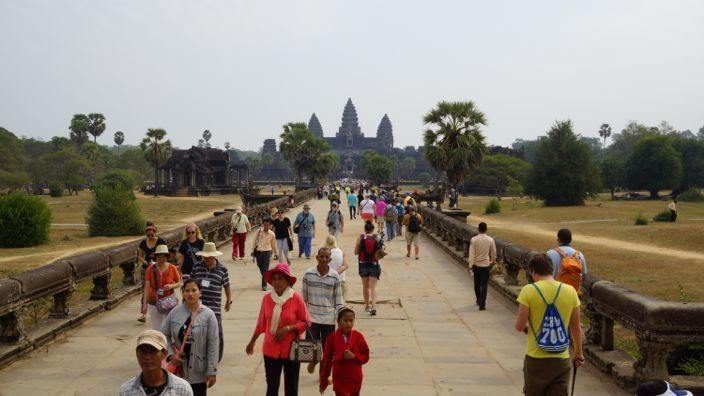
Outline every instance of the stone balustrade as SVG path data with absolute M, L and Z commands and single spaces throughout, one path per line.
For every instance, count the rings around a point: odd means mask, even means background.
M 704 303 L 694 303 L 665 301 L 637 293 L 621 285 L 588 274 L 583 278 L 584 308 L 589 324 L 585 334 L 585 353 L 588 359 L 623 387 L 632 389 L 639 381 L 657 379 L 669 379 L 681 383 L 686 383 L 689 388 L 704 390 L 704 378 L 681 376 L 671 377 L 668 371 L 668 356 L 679 347 L 692 343 L 704 343 Z M 454 257 L 460 264 L 466 265 L 470 239 L 478 233 L 476 228 L 430 208 L 425 207 L 420 209 L 425 221 L 424 232 Z M 519 274 L 527 269 L 527 264 L 532 256 L 539 253 L 527 248 L 495 237 L 500 274 L 492 277 L 491 284 L 502 294 L 514 302 L 520 289 Z M 622 351 L 616 351 L 614 340 L 614 323 L 634 332 L 637 339 L 639 359 L 634 359 Z M 530 277 L 526 276 L 526 281 L 530 281 Z
M 0 343 L 17 343 L 23 340 L 26 335 L 20 314 L 22 308 L 42 298 L 51 297 L 52 301 L 49 318 L 67 318 L 70 314 L 70 299 L 78 283 L 91 281 L 93 286 L 90 292 L 90 300 L 109 300 L 113 293 L 110 284 L 113 268 L 118 267 L 123 271 L 122 286 L 128 294 L 140 292 L 134 275 L 137 265 L 137 253 L 139 241 L 133 241 L 116 246 L 63 258 L 46 265 L 0 280 Z M 227 210 L 214 213 L 213 217 L 196 222 L 207 240 L 215 242 L 228 240 L 230 230 L 230 221 L 234 211 Z M 269 217 L 273 208 L 291 208 L 289 198 L 286 197 L 248 207 L 244 210 L 253 226 L 260 225 L 265 217 Z M 170 246 L 177 246 L 183 236 L 183 229 L 179 228 L 158 234 Z M 294 203 L 299 204 L 314 197 L 315 190 L 309 189 L 294 194 Z

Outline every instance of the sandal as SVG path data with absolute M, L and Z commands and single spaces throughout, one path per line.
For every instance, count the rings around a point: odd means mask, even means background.
M 376 309 L 372 308 L 370 311 L 370 316 L 376 316 Z

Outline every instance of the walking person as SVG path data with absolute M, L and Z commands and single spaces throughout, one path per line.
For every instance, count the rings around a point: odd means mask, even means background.
M 248 232 L 251 232 L 252 227 L 246 214 L 242 213 L 242 207 L 238 205 L 235 209 L 235 214 L 231 217 L 232 240 L 232 260 L 234 261 L 238 259 L 244 260 L 245 256 L 245 244 Z
M 357 200 L 358 204 L 357 213 L 359 213 L 361 217 L 361 202 L 364 200 L 365 197 L 363 191 L 363 187 L 360 187 L 357 196 Z
M 198 226 L 193 223 L 186 225 L 185 232 L 185 236 L 179 246 L 178 264 L 184 279 L 190 277 L 193 266 L 200 260 L 196 253 L 202 250 L 205 242 Z
M 145 297 L 141 313 L 147 316 L 147 322 L 150 328 L 157 330 L 161 328 L 164 319 L 171 309 L 178 304 L 178 299 L 174 294 L 174 290 L 181 286 L 181 277 L 177 267 L 167 262 L 169 253 L 167 245 L 157 245 L 155 252 L 156 262 L 152 263 L 145 271 L 145 285 L 143 291 Z
M 401 200 L 397 199 L 395 205 L 395 206 L 397 213 L 397 220 L 396 224 L 395 235 L 400 236 L 398 237 L 402 236 L 402 225 L 405 213 L 405 210 L 403 204 Z
M 217 319 L 219 336 L 219 362 L 222 358 L 224 347 L 224 343 L 222 327 L 222 313 L 221 309 L 222 301 L 222 292 L 224 289 L 226 298 L 225 307 L 227 313 L 230 309 L 233 303 L 228 271 L 226 267 L 220 263 L 217 257 L 222 255 L 213 242 L 205 243 L 203 251 L 196 253 L 203 258 L 203 262 L 195 266 L 190 277 L 199 283 L 201 291 L 201 299 L 202 303 L 213 311 Z
M 383 198 L 379 198 L 376 203 L 375 212 L 375 216 L 378 232 L 382 232 L 385 228 L 385 214 L 387 206 L 386 202 Z
M 338 329 L 328 337 L 327 341 L 324 345 L 323 359 L 321 365 L 319 379 L 320 383 L 319 390 L 321 395 L 331 382 L 336 395 L 344 396 L 349 395 L 360 395 L 363 379 L 362 365 L 366 364 L 369 360 L 369 349 L 363 334 L 354 329 L 355 313 L 352 308 L 345 306 L 338 311 L 337 318 Z M 328 378 L 332 372 L 332 381 Z
M 364 234 L 357 239 L 354 252 L 358 256 L 359 274 L 362 280 L 363 288 L 363 296 L 365 304 L 365 311 L 369 312 L 371 316 L 376 316 L 377 286 L 381 273 L 381 267 L 379 261 L 378 255 L 381 245 L 379 238 L 374 232 L 374 224 L 371 222 L 366 222 L 364 226 Z
M 342 213 L 339 209 L 339 205 L 337 202 L 333 202 L 330 211 L 328 212 L 326 224 L 327 224 L 329 234 L 338 237 L 344 232 L 344 217 Z
M 136 356 L 141 370 L 140 374 L 121 384 L 119 392 L 119 396 L 142 396 L 146 395 L 171 396 L 192 396 L 193 394 L 190 384 L 183 379 L 170 373 L 162 367 L 162 361 L 167 357 L 167 340 L 163 333 L 158 330 L 149 329 L 141 332 L 137 339 Z
M 527 333 L 524 363 L 524 393 L 528 396 L 557 395 L 568 395 L 571 369 L 574 364 L 575 369 L 585 364 L 582 346 L 582 332 L 580 320 L 580 301 L 575 289 L 553 279 L 552 261 L 545 253 L 533 257 L 528 264 L 528 269 L 534 282 L 523 287 L 517 299 L 519 306 L 515 324 L 515 330 Z M 573 355 L 570 360 L 570 339 L 573 347 Z M 542 337 L 544 333 L 551 334 L 551 337 Z
M 395 236 L 395 232 L 398 219 L 398 214 L 395 206 L 393 202 L 390 202 L 385 209 L 383 218 L 386 229 L 387 236 L 389 241 L 393 240 Z
M 349 267 L 347 256 L 344 252 L 338 245 L 337 238 L 331 235 L 328 235 L 325 242 L 324 247 L 330 249 L 330 267 L 338 273 L 341 283 L 343 298 L 346 302 L 348 297 L 348 287 L 346 281 L 346 271 Z
M 290 252 L 293 247 L 293 239 L 292 241 L 293 234 L 292 225 L 289 218 L 285 216 L 284 209 L 278 209 L 276 219 L 273 220 L 272 224 L 275 235 L 277 249 L 276 249 L 279 259 L 285 258 L 288 265 L 291 265 L 290 256 Z
M 469 268 L 473 274 L 474 287 L 477 305 L 481 311 L 485 310 L 488 287 L 491 265 L 496 262 L 496 248 L 494 239 L 486 234 L 487 230 L 487 223 L 481 222 L 478 226 L 478 230 L 479 234 L 473 237 L 470 241 L 469 253 L 468 256 Z
M 356 219 L 357 210 L 358 202 L 359 204 L 358 197 L 353 193 L 348 193 L 347 196 L 347 201 L 349 209 L 350 219 L 351 220 Z
M 308 204 L 304 204 L 303 211 L 298 214 L 294 222 L 294 231 L 298 236 L 299 253 L 298 255 L 299 259 L 304 253 L 307 259 L 309 259 L 312 253 L 311 251 L 312 247 L 312 241 L 315 235 L 315 217 L 310 211 L 310 207 Z
M 670 220 L 671 222 L 675 222 L 677 218 L 677 200 L 673 198 L 673 201 L 668 204 L 668 208 L 670 213 Z
M 201 303 L 201 288 L 200 283 L 193 279 L 185 280 L 182 290 L 184 302 L 173 309 L 166 318 L 162 327 L 161 332 L 166 335 L 169 355 L 166 360 L 182 374 L 182 378 L 189 383 L 195 396 L 207 395 L 207 389 L 213 386 L 216 382 L 218 370 L 218 350 L 219 340 L 217 319 L 214 312 L 209 308 Z
M 406 208 L 408 213 L 404 215 L 403 224 L 406 228 L 406 232 L 405 236 L 407 247 L 407 253 L 406 257 L 411 257 L 411 245 L 414 245 L 415 251 L 415 259 L 419 260 L 419 253 L 420 249 L 419 244 L 419 235 L 421 231 L 423 223 L 423 219 L 421 215 L 416 212 L 415 206 L 410 205 Z
M 553 278 L 561 282 L 569 284 L 577 291 L 578 295 L 582 296 L 581 285 L 582 276 L 588 272 L 587 263 L 583 254 L 570 246 L 572 239 L 572 232 L 568 229 L 560 229 L 557 234 L 557 241 L 559 246 L 548 251 L 547 254 L 550 258 L 552 262 L 553 274 Z
M 370 222 L 368 221 L 374 222 L 375 220 L 376 208 L 376 204 L 367 194 L 364 199 L 360 203 L 360 211 L 363 222 Z
M 140 242 L 138 249 L 138 254 L 137 259 L 141 266 L 140 278 L 142 291 L 144 290 L 145 284 L 145 272 L 148 266 L 156 261 L 155 252 L 157 245 L 165 245 L 166 243 L 163 239 L 157 236 L 157 228 L 153 222 L 147 220 L 145 229 L 146 235 L 146 239 Z M 140 307 L 140 314 L 137 321 L 144 323 L 146 321 L 146 317 L 142 310 L 145 304 L 145 296 L 142 292 Z
M 271 219 L 265 218 L 262 223 L 261 228 L 256 232 L 253 244 L 252 251 L 258 267 L 262 276 L 261 281 L 261 287 L 263 291 L 267 291 L 265 276 L 266 273 L 269 269 L 271 258 L 273 254 L 275 259 L 278 259 L 276 240 L 276 234 L 271 229 Z
M 258 319 L 252 336 L 245 350 L 248 356 L 253 354 L 256 341 L 260 335 L 264 333 L 263 351 L 267 386 L 266 396 L 278 396 L 282 370 L 284 375 L 285 396 L 297 396 L 299 379 L 300 363 L 289 359 L 292 342 L 299 337 L 310 325 L 310 319 L 306 304 L 300 294 L 291 289 L 297 279 L 291 273 L 290 268 L 287 264 L 281 263 L 265 274 L 266 281 L 274 288 L 262 298 Z
M 329 335 L 335 331 L 336 313 L 344 304 L 341 282 L 339 276 L 335 270 L 331 269 L 329 265 L 331 257 L 330 249 L 321 246 L 316 255 L 317 265 L 308 269 L 303 276 L 301 293 L 309 312 L 312 324 L 307 335 L 309 340 L 321 340 L 324 346 Z M 311 361 L 308 366 L 308 373 L 314 373 L 316 363 Z

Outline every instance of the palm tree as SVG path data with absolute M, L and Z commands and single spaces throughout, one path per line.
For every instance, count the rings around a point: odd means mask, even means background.
M 114 141 L 115 143 L 118 147 L 118 154 L 119 156 L 120 147 L 124 142 L 124 133 L 120 131 L 116 131 L 114 135 Z
M 204 142 L 204 146 L 205 148 L 209 148 L 211 147 L 209 141 L 211 139 L 212 135 L 210 131 L 208 130 L 204 130 L 202 136 Z
M 105 118 L 103 114 L 99 113 L 90 113 L 88 115 L 89 123 L 88 127 L 88 131 L 94 138 L 94 143 L 97 143 L 97 137 L 101 135 L 105 131 L 106 127 Z
M 442 101 L 423 117 L 424 123 L 434 125 L 436 129 L 427 129 L 424 135 L 425 157 L 429 164 L 435 169 L 445 173 L 450 184 L 456 188 L 464 179 L 470 173 L 480 165 L 487 150 L 484 136 L 480 128 L 487 125 L 485 115 L 477 109 L 473 102 L 452 102 Z
M 229 150 L 231 146 L 230 143 L 231 142 L 225 142 L 224 144 L 224 148 L 227 150 Z
M 302 184 L 304 170 L 310 160 L 308 146 L 316 139 L 312 132 L 309 131 L 305 123 L 299 122 L 297 123 L 289 123 L 283 126 L 284 132 L 280 135 L 281 139 L 279 149 L 284 157 L 292 166 L 296 175 L 297 183 Z
M 84 114 L 75 114 L 72 119 L 69 127 L 70 133 L 70 139 L 76 143 L 80 147 L 86 142 L 88 141 L 88 133 L 90 122 L 89 118 Z
M 163 141 L 164 138 L 167 132 L 163 129 L 159 128 L 149 129 L 145 137 L 140 144 L 141 149 L 144 151 L 145 157 L 154 167 L 155 173 L 155 196 L 158 196 L 159 182 L 159 168 L 172 156 L 172 146 L 170 140 Z
M 601 125 L 599 132 L 600 137 L 602 137 L 604 142 L 603 144 L 603 148 L 605 148 L 607 138 L 611 136 L 612 129 L 611 129 L 610 125 L 606 123 Z
M 402 165 L 403 173 L 407 179 L 411 179 L 412 176 L 415 170 L 416 164 L 416 160 L 412 157 L 407 157 L 403 160 Z

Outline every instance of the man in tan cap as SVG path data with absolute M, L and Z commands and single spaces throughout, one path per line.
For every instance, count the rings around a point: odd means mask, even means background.
M 137 339 L 136 356 L 142 371 L 136 376 L 122 384 L 119 392 L 120 396 L 142 396 L 146 395 L 175 396 L 192 396 L 193 394 L 190 384 L 184 380 L 162 369 L 162 360 L 167 356 L 167 342 L 166 338 L 160 331 L 149 329 L 140 333 Z

